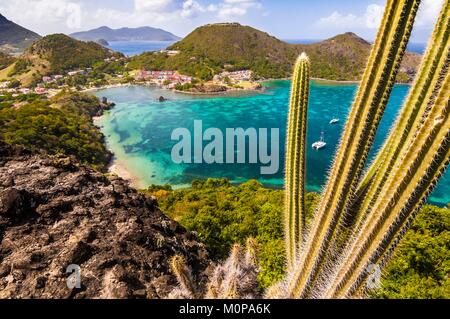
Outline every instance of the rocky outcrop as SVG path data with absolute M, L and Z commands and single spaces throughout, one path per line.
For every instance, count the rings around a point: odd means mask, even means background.
M 71 158 L 34 155 L 19 148 L 10 147 L 0 142 L 0 298 L 162 298 L 167 296 L 177 283 L 169 267 L 169 258 L 174 255 L 183 255 L 194 270 L 197 282 L 205 282 L 205 274 L 210 264 L 210 257 L 204 245 L 198 242 L 196 236 L 165 216 L 157 207 L 156 201 L 130 188 L 126 182 L 116 176 L 106 176 L 80 164 Z M 70 265 L 79 265 L 81 288 L 68 289 L 67 280 L 70 273 L 65 273 Z

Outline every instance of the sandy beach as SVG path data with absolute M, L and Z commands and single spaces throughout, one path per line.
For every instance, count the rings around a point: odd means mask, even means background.
M 139 182 L 139 178 L 130 172 L 130 170 L 124 165 L 115 160 L 114 159 L 108 169 L 109 172 L 116 175 L 125 180 L 129 182 L 131 186 L 138 189 L 143 188 L 143 187 Z
M 80 91 L 83 92 L 94 92 L 106 89 L 108 89 L 120 87 L 125 87 L 135 85 L 131 83 L 121 83 L 119 84 L 110 84 L 98 87 L 90 88 Z
M 337 85 L 354 84 L 358 84 L 361 82 L 359 81 L 353 80 L 355 81 L 349 80 L 333 80 L 321 78 L 311 78 L 311 80 L 317 83 L 333 84 Z

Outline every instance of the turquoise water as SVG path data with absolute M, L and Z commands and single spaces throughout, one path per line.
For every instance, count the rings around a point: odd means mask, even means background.
M 195 97 L 152 88 L 135 86 L 110 89 L 97 92 L 98 97 L 106 96 L 110 100 L 116 102 L 117 106 L 98 121 L 107 139 L 108 146 L 116 154 L 116 162 L 138 178 L 136 187 L 145 187 L 151 184 L 171 184 L 179 187 L 189 185 L 194 178 L 225 177 L 235 182 L 240 182 L 250 179 L 258 179 L 267 186 L 282 187 L 283 183 L 284 143 L 286 128 L 287 109 L 290 85 L 288 81 L 275 81 L 267 84 L 266 92 L 213 97 Z M 226 128 L 280 128 L 280 171 L 275 175 L 260 175 L 260 164 L 175 164 L 171 159 L 172 147 L 178 142 L 170 140 L 172 132 L 175 128 L 184 127 L 192 131 L 194 120 L 203 120 L 203 130 L 212 127 L 220 128 L 224 133 Z M 355 84 L 336 85 L 312 83 L 308 127 L 308 142 L 309 146 L 320 138 L 321 131 L 324 131 L 327 147 L 319 152 L 309 149 L 307 157 L 308 161 L 307 187 L 308 191 L 320 191 L 324 184 L 341 133 L 342 127 L 357 88 Z M 409 86 L 397 85 L 394 89 L 377 137 L 373 154 L 379 148 L 395 118 L 401 104 L 408 92 Z M 447 173 L 430 199 L 433 204 L 445 205 L 450 202 L 450 173 Z M 339 117 L 342 121 L 337 125 L 329 125 L 329 121 L 334 117 Z M 161 94 L 170 100 L 161 104 L 156 100 Z

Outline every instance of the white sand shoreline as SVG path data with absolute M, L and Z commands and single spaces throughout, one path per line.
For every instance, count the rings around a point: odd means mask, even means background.
M 108 173 L 116 175 L 121 178 L 128 182 L 133 188 L 142 189 L 146 187 L 143 185 L 140 178 L 135 174 L 124 164 L 117 159 L 117 156 L 110 146 L 104 140 L 104 144 L 108 150 L 114 155 L 110 162 L 108 166 Z M 92 118 L 94 125 L 100 129 L 101 124 L 101 120 L 106 116 L 104 113 L 103 115 Z
M 108 168 L 108 172 L 112 174 L 116 175 L 121 178 L 128 182 L 129 182 L 130 186 L 135 187 L 133 188 L 140 189 L 145 188 L 142 184 L 141 186 L 140 178 L 131 172 L 126 166 L 115 159 L 114 158 Z

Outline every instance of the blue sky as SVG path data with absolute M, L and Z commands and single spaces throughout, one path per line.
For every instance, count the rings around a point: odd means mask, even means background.
M 67 33 L 94 28 L 105 25 L 115 28 L 122 27 L 150 26 L 163 28 L 183 37 L 198 26 L 208 23 L 223 22 L 238 22 L 258 28 L 282 39 L 324 39 L 343 32 L 352 31 L 369 40 L 373 39 L 383 11 L 386 0 L 216 0 L 48 0 L 0 0 L 0 12 L 10 19 L 43 35 L 60 32 Z M 413 35 L 412 42 L 425 42 L 428 37 L 443 0 L 423 0 Z

